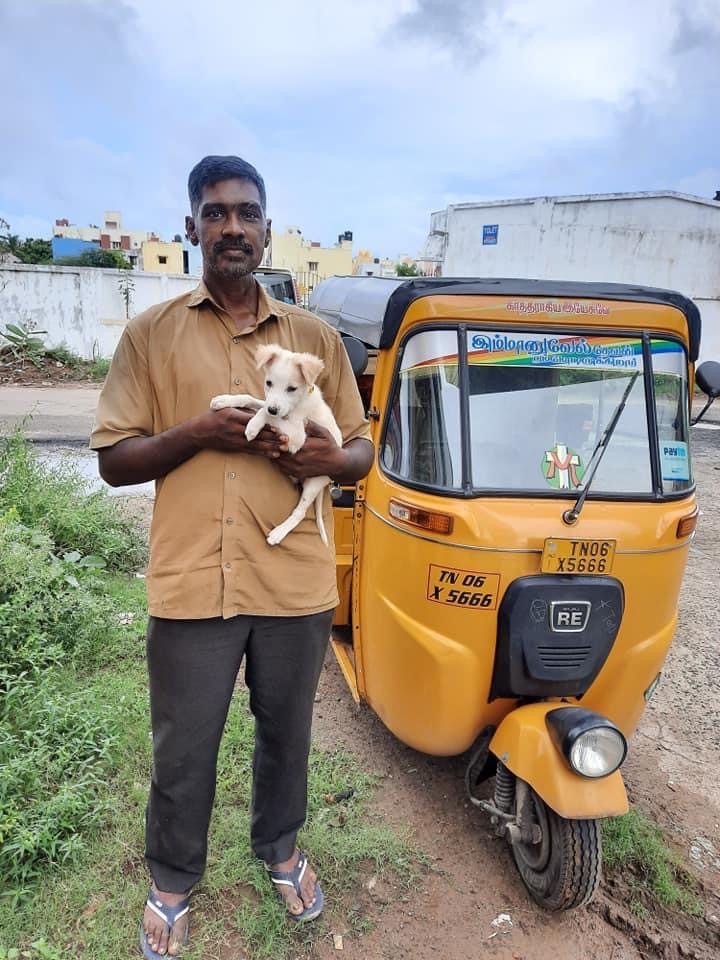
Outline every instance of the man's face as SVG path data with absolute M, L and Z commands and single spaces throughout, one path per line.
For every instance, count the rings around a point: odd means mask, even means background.
M 199 243 L 202 253 L 205 269 L 227 279 L 239 279 L 252 273 L 262 260 L 263 251 L 270 241 L 270 222 L 266 220 L 256 185 L 247 179 L 234 178 L 207 185 L 203 188 L 199 204 L 192 217 L 186 217 L 186 232 L 191 241 Z

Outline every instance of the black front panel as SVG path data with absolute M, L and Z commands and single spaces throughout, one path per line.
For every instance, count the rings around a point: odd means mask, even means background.
M 552 696 L 581 696 L 590 686 L 609 654 L 620 626 L 624 607 L 624 595 L 621 583 L 612 577 L 539 575 L 520 578 L 510 584 L 499 609 L 497 646 L 490 700 L 500 697 L 537 698 Z

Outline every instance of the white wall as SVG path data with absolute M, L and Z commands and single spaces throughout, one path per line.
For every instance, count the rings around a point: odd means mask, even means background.
M 702 203 L 672 196 L 620 197 L 616 199 L 551 198 L 453 206 L 431 217 L 431 230 L 446 229 L 442 276 L 517 277 L 566 280 L 634 283 L 676 290 L 697 301 L 703 317 L 702 359 L 720 359 L 720 204 Z M 482 227 L 487 224 L 499 224 L 497 245 L 482 244 Z
M 129 278 L 133 284 L 131 316 L 153 305 L 177 296 L 196 287 L 200 278 L 190 276 L 105 269 L 16 264 L 0 266 L 0 332 L 10 323 L 32 322 L 37 329 L 47 331 L 43 338 L 48 346 L 64 344 L 75 353 L 87 359 L 112 356 L 126 322 L 125 302 L 118 286 L 119 282 Z

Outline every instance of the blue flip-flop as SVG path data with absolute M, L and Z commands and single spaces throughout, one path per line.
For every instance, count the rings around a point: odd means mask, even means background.
M 301 887 L 301 882 L 307 867 L 307 859 L 303 852 L 299 852 L 298 860 L 295 867 L 289 871 L 280 871 L 268 869 L 273 884 L 280 886 L 291 886 L 302 902 Z M 322 912 L 324 905 L 324 897 L 319 882 L 316 882 L 315 891 L 315 903 L 298 914 L 294 914 L 288 910 L 288 916 L 293 920 L 299 922 L 306 922 L 317 918 Z
M 147 898 L 146 905 L 167 925 L 169 934 L 173 931 L 175 923 L 189 911 L 189 898 L 185 898 L 176 905 L 171 906 L 162 901 L 151 888 Z M 148 943 L 146 934 L 141 923 L 140 928 L 140 947 L 146 960 L 167 960 L 168 954 L 160 954 L 153 950 Z M 190 925 L 188 922 L 183 940 L 180 945 L 185 946 L 188 942 Z

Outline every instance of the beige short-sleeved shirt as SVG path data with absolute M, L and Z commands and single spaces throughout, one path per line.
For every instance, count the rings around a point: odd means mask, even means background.
M 298 502 L 297 487 L 269 459 L 248 454 L 203 450 L 156 482 L 156 499 L 150 536 L 150 561 L 147 579 L 149 610 L 153 616 L 175 619 L 195 619 L 242 614 L 292 616 L 331 610 L 337 603 L 334 545 L 322 545 L 312 506 L 304 520 L 278 546 L 271 547 L 264 540 L 268 531 L 287 517 Z M 241 333 L 202 283 L 194 291 L 151 308 L 129 322 L 118 345 L 100 399 L 90 445 L 94 449 L 107 447 L 129 437 L 155 435 L 208 410 L 213 395 L 244 392 L 262 398 L 264 376 L 255 366 L 254 353 L 258 344 L 277 343 L 287 349 L 314 353 L 326 362 L 318 384 L 335 415 L 345 441 L 371 435 L 347 355 L 338 333 L 312 313 L 271 299 L 258 286 L 258 324 Z M 332 539 L 332 509 L 329 494 L 324 501 L 325 528 Z

